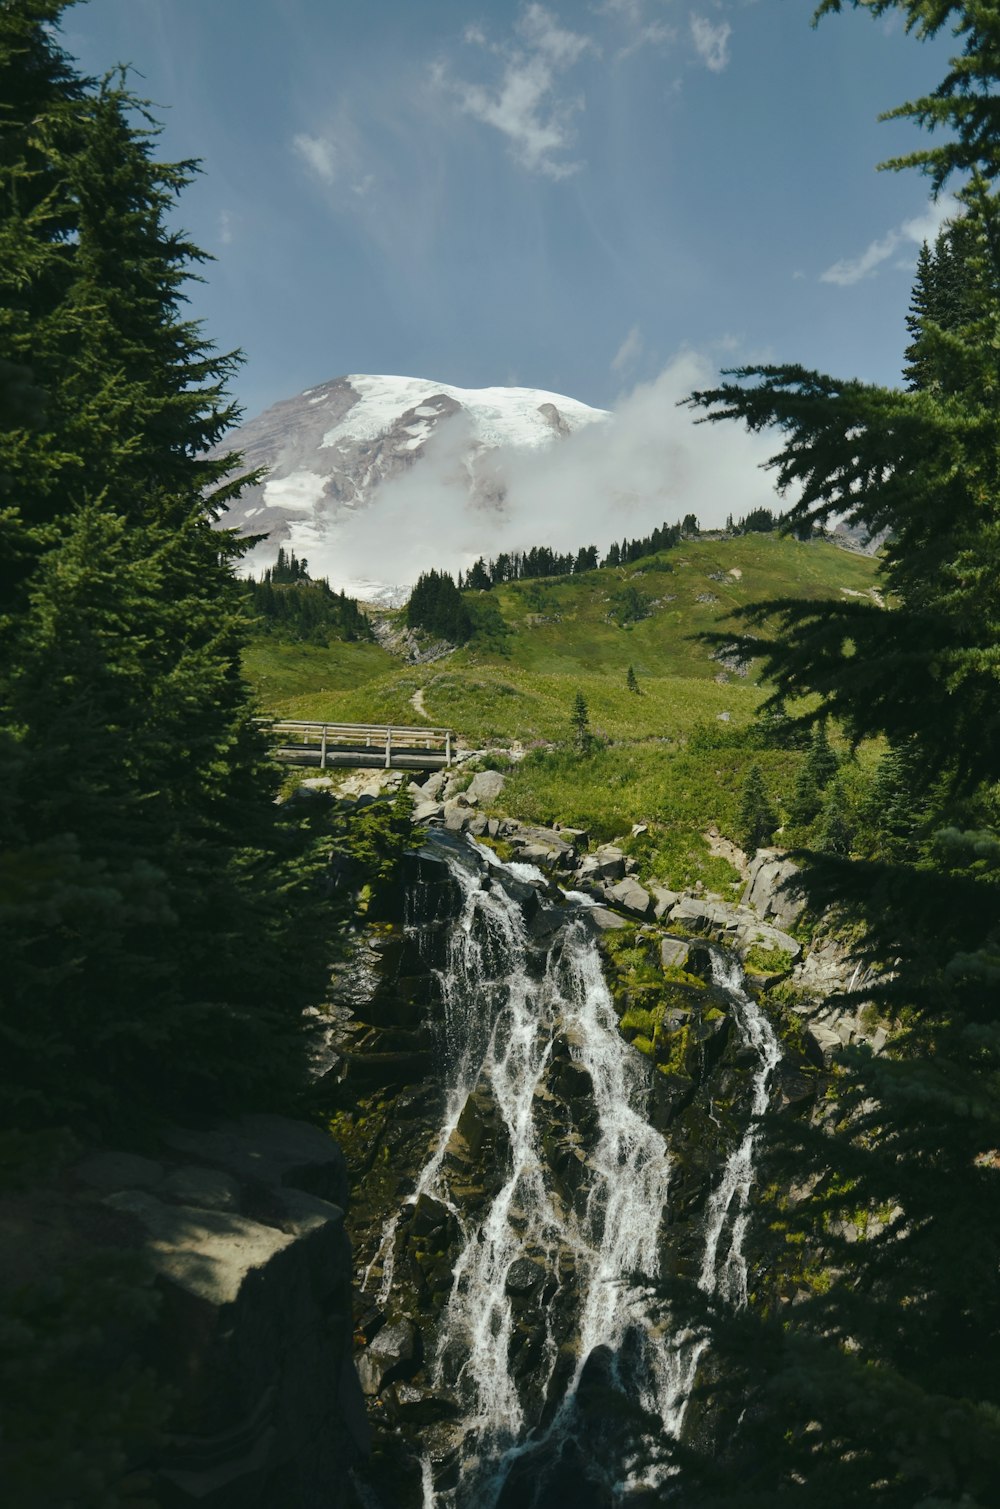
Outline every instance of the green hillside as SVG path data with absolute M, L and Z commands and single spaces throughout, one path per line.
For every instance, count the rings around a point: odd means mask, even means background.
M 803 757 L 799 749 L 762 747 L 746 734 L 763 695 L 753 665 L 740 674 L 692 636 L 725 626 L 726 616 L 747 602 L 768 598 L 872 593 L 877 579 L 875 562 L 820 540 L 804 543 L 770 534 L 689 540 L 675 550 L 624 567 L 502 585 L 491 592 L 466 595 L 484 628 L 468 646 L 428 665 L 407 665 L 378 645 L 334 642 L 327 648 L 262 639 L 249 650 L 245 667 L 266 710 L 295 718 L 450 725 L 472 747 L 519 745 L 528 752 L 509 777 L 504 805 L 525 819 L 581 825 L 603 840 L 630 834 L 633 823 L 647 822 L 649 831 L 631 842 L 650 872 L 679 885 L 701 880 L 718 889 L 734 883 L 735 871 L 711 852 L 704 834 L 711 825 L 735 839 L 741 788 L 749 762 L 756 759 L 783 815 Z M 586 756 L 571 748 L 570 711 L 577 691 L 586 698 L 595 745 Z M 853 764 L 844 772 L 849 787 L 862 788 L 864 768 Z M 638 695 L 625 686 L 630 664 L 638 681 Z

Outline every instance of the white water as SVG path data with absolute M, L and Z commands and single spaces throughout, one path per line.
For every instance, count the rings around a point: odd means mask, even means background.
M 771 1023 L 745 989 L 743 971 L 736 959 L 712 952 L 713 980 L 729 994 L 736 1025 L 744 1042 L 755 1050 L 758 1059 L 752 1080 L 750 1118 L 739 1143 L 730 1154 L 706 1208 L 702 1265 L 698 1281 L 701 1291 L 740 1307 L 747 1303 L 747 1266 L 744 1243 L 751 1212 L 750 1196 L 755 1177 L 755 1155 L 760 1119 L 768 1108 L 771 1077 L 781 1057 L 780 1045 Z M 664 1414 L 665 1428 L 675 1439 L 681 1435 L 690 1394 L 700 1363 L 710 1344 L 706 1336 L 690 1334 L 680 1338 L 673 1355 L 671 1400 Z
M 521 907 L 505 890 L 452 857 L 448 862 L 463 899 L 440 980 L 445 1013 L 448 1102 L 443 1125 L 410 1200 L 427 1193 L 454 1213 L 464 1242 L 440 1324 L 433 1382 L 456 1392 L 463 1406 L 463 1477 L 455 1493 L 435 1490 L 429 1462 L 423 1463 L 424 1509 L 471 1504 L 491 1509 L 514 1460 L 540 1441 L 524 1442 L 531 1425 L 510 1366 L 510 1345 L 516 1318 L 504 1284 L 513 1261 L 527 1256 L 551 1273 L 574 1269 L 576 1368 L 542 1439 L 549 1441 L 574 1432 L 574 1396 L 587 1360 L 598 1346 L 607 1350 L 616 1382 L 671 1433 L 680 1433 L 690 1388 L 706 1344 L 700 1337 L 665 1346 L 656 1307 L 628 1282 L 637 1273 L 653 1281 L 659 1274 L 663 1222 L 668 1200 L 670 1168 L 667 1143 L 645 1118 L 650 1066 L 621 1036 L 594 939 L 579 919 L 568 921 L 557 935 L 541 979 L 529 972 L 530 944 Z M 580 1198 L 570 1204 L 551 1185 L 534 1113 L 558 1035 L 569 1041 L 571 1058 L 591 1077 L 595 1130 L 587 1137 Z M 740 1303 L 746 1300 L 747 1277 L 743 1243 L 749 1215 L 757 1129 L 753 1121 L 727 1162 L 706 1210 L 701 1288 Z M 491 1097 L 509 1144 L 501 1189 L 473 1222 L 450 1200 L 445 1153 L 469 1095 L 477 1088 Z M 759 1054 L 752 1087 L 752 1118 L 763 1114 L 779 1046 L 769 1023 L 742 987 L 739 967 L 715 956 L 715 980 L 729 992 L 739 1033 Z M 381 1265 L 380 1303 L 390 1297 L 398 1223 L 407 1208 L 388 1224 L 365 1283 Z M 549 1304 L 536 1376 L 549 1383 L 559 1354 Z M 634 1476 L 623 1466 L 618 1491 L 656 1478 Z

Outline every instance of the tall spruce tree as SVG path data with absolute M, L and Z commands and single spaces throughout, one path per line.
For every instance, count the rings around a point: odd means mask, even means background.
M 1000 425 L 1000 206 L 996 195 L 1000 165 L 1000 16 L 994 7 L 915 0 L 857 0 L 875 16 L 897 12 L 920 38 L 953 26 L 962 48 L 936 91 L 891 113 L 939 130 L 934 145 L 890 166 L 918 166 L 938 190 L 954 172 L 962 176 L 962 298 L 944 310 L 928 280 L 940 257 L 924 255 L 910 328 L 910 392 L 833 379 L 797 366 L 745 368 L 694 400 L 712 419 L 739 418 L 753 430 L 775 425 L 786 439 L 773 461 L 779 484 L 799 488 L 790 527 L 812 527 L 842 513 L 871 532 L 890 530 L 881 568 L 888 609 L 869 603 L 780 602 L 749 609 L 744 652 L 762 657 L 782 696 L 813 693 L 856 741 L 877 734 L 908 750 L 922 822 L 908 852 L 861 861 L 835 855 L 813 859 L 808 880 L 814 907 L 836 904 L 856 927 L 858 962 L 875 980 L 842 1001 L 847 1010 L 869 1000 L 894 1029 L 887 1051 L 844 1050 L 823 1118 L 773 1118 L 763 1186 L 770 1191 L 759 1233 L 757 1314 L 716 1316 L 717 1376 L 738 1400 L 727 1443 L 690 1502 L 743 1505 L 984 1506 L 996 1503 L 1000 1468 L 1000 1381 L 994 1360 L 1000 1323 L 1000 1224 L 995 1217 L 1000 1118 L 1000 1015 L 998 987 L 1000 867 Z
M 5 590 L 0 625 L 0 940 L 0 1113 L 6 1121 L 98 1120 L 287 1098 L 301 1079 L 304 1063 L 301 1009 L 323 989 L 322 928 L 316 921 L 320 847 L 274 807 L 275 786 L 238 664 L 245 631 L 243 597 L 232 568 L 241 547 L 213 521 L 240 483 L 225 480 L 239 458 L 205 456 L 237 414 L 223 392 L 237 358 L 217 355 L 184 314 L 184 284 L 203 255 L 169 224 L 173 205 L 196 166 L 155 160 L 155 126 L 119 78 L 97 83 L 79 77 L 56 40 L 65 0 L 5 0 L 0 12 L 0 370 L 19 395 L 0 426 L 0 569 Z

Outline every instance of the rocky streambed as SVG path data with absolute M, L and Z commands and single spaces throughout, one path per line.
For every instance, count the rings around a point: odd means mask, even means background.
M 333 1128 L 346 1154 L 354 1196 L 349 1220 L 356 1261 L 358 1366 L 376 1441 L 366 1483 L 373 1502 L 389 1506 L 607 1505 L 648 1492 L 660 1469 L 644 1415 L 679 1433 L 702 1348 L 672 1334 L 661 1302 L 631 1282 L 639 1274 L 663 1290 L 674 1274 L 739 1298 L 753 1282 L 753 1245 L 749 1232 L 757 1123 L 768 1102 L 804 1110 L 811 1105 L 823 1059 L 815 1041 L 783 1043 L 748 988 L 736 956 L 719 947 L 696 907 L 718 904 L 639 887 L 620 851 L 583 852 L 583 834 L 508 824 L 502 836 L 519 857 L 506 865 L 466 835 L 484 816 L 468 805 L 434 814 L 437 830 L 410 862 L 407 918 L 371 929 L 341 977 L 332 1038 L 340 1108 Z M 736 944 L 748 954 L 781 930 L 732 908 Z

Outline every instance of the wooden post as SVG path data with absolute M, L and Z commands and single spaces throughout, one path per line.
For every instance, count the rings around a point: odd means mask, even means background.
M 325 723 L 322 730 L 321 755 L 320 768 L 325 770 L 327 763 L 327 726 Z
M 385 769 L 391 769 L 391 746 L 392 730 L 391 726 L 387 730 L 386 738 L 385 759 Z
M 446 766 L 450 768 L 451 762 L 451 733 L 449 730 L 446 734 Z

